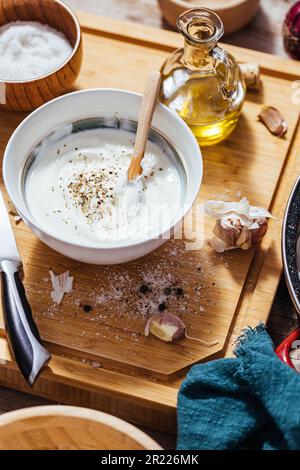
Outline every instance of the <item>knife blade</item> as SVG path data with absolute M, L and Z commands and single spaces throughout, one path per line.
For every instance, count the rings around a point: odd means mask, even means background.
M 2 193 L 0 190 L 0 260 L 1 294 L 2 308 L 5 326 L 10 346 L 16 361 L 24 377 L 30 385 L 33 385 L 42 368 L 49 362 L 51 355 L 45 348 L 42 343 L 38 329 L 33 318 L 31 308 L 26 297 L 25 290 L 19 274 L 19 270 L 22 266 L 22 262 L 19 254 Z

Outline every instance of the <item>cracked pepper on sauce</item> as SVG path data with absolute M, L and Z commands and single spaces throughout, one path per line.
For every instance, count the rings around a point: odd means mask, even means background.
M 182 205 L 183 197 L 182 179 L 177 166 L 155 143 L 149 142 L 142 164 L 143 174 L 133 183 L 127 182 L 127 171 L 133 151 L 132 133 L 124 130 L 104 129 L 97 129 L 65 137 L 56 147 L 46 148 L 43 152 L 32 164 L 26 176 L 25 189 L 26 200 L 31 213 L 40 226 L 54 235 L 71 242 L 93 246 L 97 245 L 112 246 L 125 242 L 143 241 L 167 230 L 176 216 Z

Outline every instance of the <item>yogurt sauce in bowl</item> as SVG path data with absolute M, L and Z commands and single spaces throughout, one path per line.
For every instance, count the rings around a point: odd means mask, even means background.
M 53 133 L 35 148 L 28 162 L 24 177 L 24 188 L 27 205 L 34 218 L 39 222 L 42 228 L 53 234 L 59 233 L 60 237 L 67 241 L 91 246 L 112 247 L 157 237 L 171 226 L 183 203 L 185 187 L 185 174 L 179 157 L 169 143 L 155 131 L 151 130 L 150 137 L 142 164 L 143 174 L 133 183 L 127 183 L 127 171 L 133 151 L 136 124 L 130 121 L 116 119 L 109 122 L 103 118 L 83 120 Z

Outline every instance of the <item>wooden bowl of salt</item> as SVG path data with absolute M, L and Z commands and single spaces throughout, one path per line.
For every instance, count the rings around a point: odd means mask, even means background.
M 120 419 L 106 413 L 79 407 L 53 405 L 28 408 L 6 413 L 0 417 L 0 450 L 161 450 L 160 446 L 147 435 L 134 426 Z
M 80 71 L 82 60 L 82 39 L 80 26 L 77 17 L 71 9 L 59 0 L 5 0 L 0 3 L 0 107 L 6 109 L 17 111 L 31 111 L 71 89 Z

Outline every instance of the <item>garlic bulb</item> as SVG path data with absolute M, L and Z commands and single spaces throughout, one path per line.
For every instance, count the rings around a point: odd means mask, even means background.
M 205 212 L 212 217 L 217 219 L 213 232 L 214 236 L 212 240 L 212 245 L 217 252 L 222 252 L 238 248 L 247 250 L 260 242 L 267 232 L 268 228 L 267 218 L 273 217 L 268 211 L 262 208 L 251 206 L 247 198 L 244 198 L 238 202 L 208 201 L 205 205 Z

